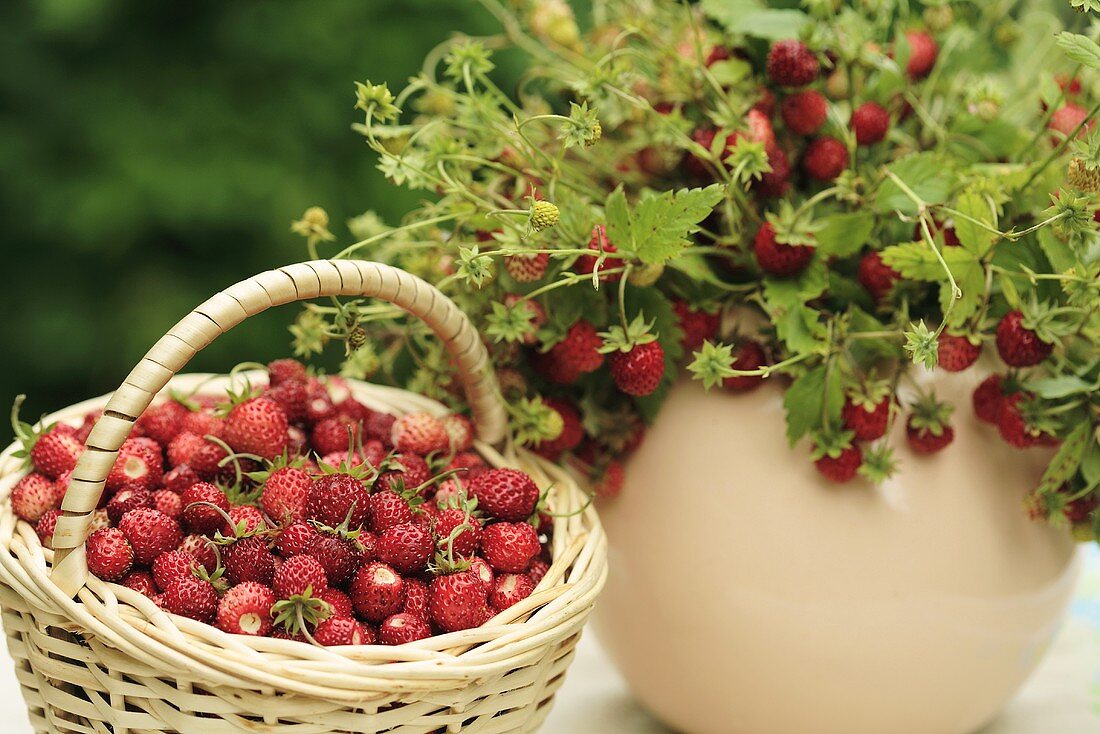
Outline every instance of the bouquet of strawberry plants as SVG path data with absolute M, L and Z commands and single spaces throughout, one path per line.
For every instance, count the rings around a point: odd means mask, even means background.
M 910 450 L 923 455 L 951 449 L 953 410 L 973 410 L 1015 448 L 1058 447 L 1028 502 L 1033 515 L 1093 538 L 1100 528 L 1100 354 L 1100 241 L 1096 214 L 1100 189 L 1100 136 L 1095 132 L 1100 62 L 1092 2 L 1073 0 L 1068 30 L 1048 3 L 704 0 L 695 6 L 642 0 L 595 0 L 590 18 L 578 18 L 564 0 L 482 0 L 504 29 L 498 38 L 454 37 L 429 56 L 421 73 L 396 95 L 383 84 L 357 83 L 355 124 L 392 183 L 424 193 L 423 205 L 391 225 L 369 212 L 347 223 L 355 242 L 336 247 L 324 210 L 312 208 L 294 225 L 314 255 L 373 258 L 395 263 L 436 283 L 467 310 L 490 345 L 510 406 L 517 440 L 590 474 L 600 492 L 614 494 L 621 480 L 620 459 L 637 445 L 672 383 L 683 374 L 714 390 L 747 391 L 770 379 L 786 383 L 787 436 L 832 481 L 880 481 L 899 469 L 887 428 L 904 420 Z M 397 324 L 395 311 L 356 300 L 305 309 L 292 327 L 297 354 L 308 358 L 334 339 L 345 343 L 344 375 L 390 380 L 445 400 L 454 400 L 447 359 L 419 330 Z M 896 390 L 915 370 L 991 369 L 967 406 L 944 404 L 930 390 L 903 404 Z M 494 70 L 497 56 L 522 57 L 523 73 L 514 89 L 503 89 Z

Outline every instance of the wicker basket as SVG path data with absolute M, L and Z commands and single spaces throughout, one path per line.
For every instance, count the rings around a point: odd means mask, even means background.
M 51 550 L 42 547 L 32 526 L 16 519 L 6 501 L 0 511 L 0 601 L 8 644 L 34 729 L 40 732 L 180 732 L 187 734 L 230 732 L 391 732 L 404 734 L 465 731 L 482 733 L 535 731 L 545 718 L 606 574 L 604 535 L 586 497 L 562 469 L 511 447 L 498 451 L 505 433 L 505 411 L 483 346 L 470 322 L 450 301 L 424 281 L 388 266 L 360 261 L 313 261 L 266 272 L 230 287 L 194 310 L 152 348 L 112 397 L 88 401 L 53 415 L 52 420 L 74 420 L 92 408 L 105 407 L 73 474 Z M 369 296 L 384 299 L 423 319 L 443 340 L 454 359 L 478 428 L 477 448 L 490 464 L 521 467 L 551 491 L 551 504 L 556 513 L 552 567 L 531 596 L 478 628 L 434 637 L 397 647 L 371 646 L 321 648 L 293 641 L 230 635 L 208 625 L 165 613 L 142 594 L 88 575 L 83 542 L 108 470 L 135 420 L 166 386 L 190 387 L 205 376 L 174 376 L 198 350 L 242 320 L 271 306 L 322 296 Z M 355 396 L 375 409 L 445 411 L 438 403 L 405 391 L 355 382 Z M 0 498 L 5 499 L 23 472 L 11 446 L 0 457 Z

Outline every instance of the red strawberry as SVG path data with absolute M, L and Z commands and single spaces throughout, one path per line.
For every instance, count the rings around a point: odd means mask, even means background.
M 127 439 L 120 448 L 118 457 L 108 475 L 105 486 L 108 491 L 118 490 L 125 485 L 137 485 L 150 491 L 161 486 L 163 475 L 163 459 L 160 447 L 156 444 L 145 439 Z
M 937 401 L 934 395 L 930 394 L 921 398 L 914 404 L 906 425 L 908 443 L 915 453 L 925 455 L 936 453 L 950 444 L 954 437 L 954 430 L 948 422 L 953 406 Z
M 392 567 L 380 562 L 372 562 L 361 568 L 352 581 L 348 591 L 351 600 L 357 614 L 369 621 L 377 623 L 401 611 L 404 598 L 404 580 Z
M 565 365 L 580 374 L 592 372 L 600 368 L 604 361 L 604 355 L 598 351 L 603 342 L 596 329 L 590 322 L 582 319 L 573 324 L 568 330 L 564 339 L 556 344 L 549 351 L 547 355 L 560 364 Z
M 522 471 L 507 468 L 489 470 L 471 479 L 469 483 L 469 493 L 477 499 L 479 509 L 498 519 L 509 521 L 521 521 L 531 516 L 534 512 L 540 497 L 540 490 L 531 477 Z
M 36 470 L 50 479 L 55 479 L 64 473 L 72 471 L 83 449 L 72 430 L 61 430 L 69 427 L 57 426 L 52 430 L 38 437 L 31 450 L 30 456 Z
M 511 277 L 519 283 L 529 283 L 537 281 L 543 277 L 549 265 L 549 253 L 522 253 L 504 257 L 505 268 Z
M 178 547 L 179 550 L 187 553 L 194 557 L 199 565 L 203 567 L 208 573 L 215 573 L 219 562 L 219 558 L 212 541 L 204 535 L 193 534 L 184 537 Z
M 128 573 L 134 563 L 134 552 L 124 533 L 116 528 L 105 528 L 92 533 L 86 541 L 86 551 L 88 570 L 96 576 L 106 581 L 119 581 Z
M 276 595 L 279 599 L 291 599 L 292 597 L 317 596 L 324 593 L 328 588 L 328 581 L 322 565 L 313 557 L 306 555 L 298 555 L 284 561 L 275 573 L 273 579 L 273 588 Z
M 532 560 L 542 551 L 536 530 L 528 523 L 517 523 L 499 522 L 487 526 L 482 533 L 482 556 L 494 570 L 512 573 L 522 573 L 526 571 Z
M 264 483 L 260 500 L 260 506 L 269 517 L 282 524 L 304 519 L 305 507 L 313 482 L 306 473 L 300 469 L 292 467 L 283 467 L 272 472 Z
M 35 526 L 35 530 L 43 547 L 52 548 L 52 542 L 54 533 L 56 529 L 57 520 L 61 515 L 60 509 L 52 509 L 45 512 L 37 522 Z
M 679 321 L 679 325 L 683 333 L 681 344 L 685 353 L 690 353 L 701 348 L 705 340 L 714 338 L 719 328 L 719 316 L 718 312 L 710 313 L 702 309 L 695 309 L 686 301 L 679 299 L 673 301 L 673 307 Z
M 386 618 L 379 626 L 379 641 L 385 645 L 399 645 L 429 637 L 432 633 L 426 618 L 412 614 L 401 612 Z
M 219 601 L 217 591 L 211 583 L 193 576 L 182 577 L 171 583 L 164 593 L 163 598 L 164 607 L 171 613 L 187 617 L 203 622 L 210 622 L 216 613 Z
M 988 423 L 995 424 L 999 422 L 1005 399 L 1004 390 L 1001 376 L 994 374 L 986 378 L 975 390 L 972 397 L 972 403 L 976 416 L 981 420 Z
M 441 419 L 426 412 L 418 411 L 405 414 L 397 418 L 392 427 L 391 434 L 391 443 L 397 451 L 414 453 L 422 456 L 430 453 L 447 451 L 450 443 L 449 436 Z
M 664 351 L 659 342 L 653 341 L 635 345 L 627 352 L 619 351 L 612 353 L 609 362 L 610 373 L 617 387 L 624 393 L 634 396 L 643 396 L 651 394 L 658 388 L 665 371 Z
M 1030 398 L 1030 394 L 1023 392 L 1016 392 L 1011 394 L 1004 396 L 997 422 L 998 430 L 1002 438 L 1011 445 L 1017 448 L 1029 448 L 1043 443 L 1047 435 L 1037 431 L 1030 426 L 1019 404 Z
M 605 254 L 618 252 L 616 246 L 608 240 L 604 224 L 594 226 L 587 248 L 598 253 L 594 255 L 583 255 L 578 258 L 574 267 L 580 273 L 586 273 L 590 274 L 594 272 L 599 261 L 599 252 Z M 601 274 L 600 279 L 606 282 L 618 282 L 621 278 L 623 273 L 617 272 L 604 275 L 602 271 L 623 267 L 623 262 L 620 258 L 606 257 L 600 265 Z
M 798 244 L 792 245 L 778 242 L 776 238 L 776 231 L 771 223 L 765 221 L 758 230 L 754 239 L 754 253 L 757 263 L 764 271 L 776 275 L 785 276 L 797 273 L 804 269 L 814 255 L 814 247 Z
M 392 436 L 392 425 L 396 420 L 396 416 L 388 413 L 380 412 L 374 412 L 367 420 L 364 425 L 366 436 L 372 439 L 378 440 L 388 445 Z
M 949 372 L 959 372 L 965 370 L 976 362 L 981 353 L 981 345 L 970 340 L 967 336 L 951 334 L 944 330 L 938 337 L 938 366 Z
M 205 410 L 191 412 L 182 418 L 180 433 L 186 432 L 193 433 L 201 437 L 209 435 L 220 437 L 224 430 L 224 419 Z
M 60 486 L 43 474 L 35 472 L 27 475 L 20 479 L 13 489 L 11 495 L 12 510 L 17 517 L 28 522 L 38 522 L 46 512 L 60 507 L 64 494 L 64 488 Z
M 150 573 L 145 571 L 133 571 L 120 581 L 125 586 L 150 598 L 157 595 L 158 591 Z
M 413 522 L 413 511 L 408 500 L 398 493 L 391 490 L 384 490 L 370 496 L 369 517 L 369 524 L 372 531 L 378 533 L 399 525 Z
M 136 426 L 144 435 L 152 438 L 163 446 L 167 446 L 171 441 L 182 429 L 182 422 L 185 416 L 190 412 L 186 406 L 174 400 L 168 400 L 146 410 L 138 419 Z
M 165 591 L 172 582 L 184 577 L 193 575 L 197 567 L 197 562 L 191 554 L 177 549 L 164 552 L 154 560 L 151 570 L 154 581 L 159 590 Z
M 536 586 L 526 574 L 502 574 L 495 579 L 493 590 L 489 594 L 488 601 L 491 608 L 498 613 L 516 604 L 531 595 Z
M 544 560 L 536 558 L 532 563 L 528 570 L 527 574 L 534 584 L 535 584 L 536 588 L 550 568 L 550 564 Z
M 419 487 L 429 481 L 432 475 L 431 471 L 424 459 L 416 454 L 406 453 L 400 453 L 394 457 L 396 464 L 401 468 L 385 472 L 379 477 L 374 486 L 375 491 L 391 490 L 402 491 Z
M 269 460 L 277 457 L 286 450 L 288 422 L 286 415 L 278 403 L 268 398 L 258 397 L 246 401 L 234 406 L 225 419 L 224 440 L 235 452 L 253 454 Z
M 487 604 L 487 590 L 481 581 L 469 571 L 436 577 L 431 583 L 429 589 L 429 609 L 431 620 L 441 629 L 447 633 L 480 626 L 491 614 Z
M 425 582 L 415 578 L 404 579 L 404 600 L 402 608 L 403 612 L 412 614 L 426 620 L 429 616 L 428 607 L 428 586 Z
M 849 481 L 855 477 L 862 462 L 862 454 L 859 448 L 853 445 L 849 445 L 840 450 L 836 456 L 832 456 L 826 453 L 815 460 L 815 465 L 821 474 L 832 481 L 842 483 Z
M 160 511 L 169 517 L 178 521 L 182 516 L 183 505 L 180 495 L 172 491 L 165 489 L 161 489 L 155 491 L 152 495 L 152 502 L 151 506 Z
M 592 487 L 597 496 L 607 498 L 613 498 L 619 495 L 625 480 L 624 469 L 622 465 L 619 461 L 613 459 L 608 461 L 602 472 L 599 476 L 593 483 Z
M 734 370 L 747 371 L 758 369 L 767 364 L 767 357 L 760 343 L 751 339 L 744 339 L 734 351 L 734 360 L 731 366 Z M 742 375 L 729 377 L 723 379 L 723 388 L 735 392 L 746 392 L 754 389 L 762 383 L 764 378 L 760 376 Z
M 802 163 L 804 171 L 813 179 L 824 182 L 830 182 L 842 173 L 849 163 L 849 154 L 846 146 L 834 137 L 824 136 L 815 139 L 808 145 L 805 151 Z
M 263 396 L 277 403 L 286 416 L 289 422 L 300 422 L 305 420 L 308 415 L 309 394 L 306 382 L 302 380 L 289 380 L 270 387 L 264 392 Z
M 285 358 L 272 361 L 267 366 L 269 381 L 272 386 L 278 385 L 288 381 L 306 381 L 308 377 L 307 371 L 305 365 L 294 359 Z
M 554 398 L 544 398 L 544 403 L 558 414 L 562 421 L 562 431 L 557 438 L 551 441 L 544 441 L 532 446 L 532 450 L 554 462 L 563 452 L 572 450 L 580 444 L 584 437 L 584 430 L 579 412 L 568 402 Z
M 469 560 L 468 571 L 474 575 L 481 583 L 487 594 L 492 589 L 495 577 L 495 574 L 492 567 L 481 557 L 475 557 Z
M 297 555 L 308 554 L 321 537 L 320 533 L 310 525 L 304 522 L 296 521 L 285 527 L 276 539 L 276 548 L 283 558 L 289 558 Z
M 135 561 L 144 565 L 149 565 L 162 553 L 178 548 L 183 538 L 183 534 L 177 521 L 152 508 L 137 508 L 126 513 L 117 525 L 133 548 Z
M 901 274 L 885 263 L 877 251 L 871 251 L 864 254 L 858 266 L 857 278 L 860 283 L 877 302 L 888 296 L 896 283 L 900 280 Z
M 349 596 L 340 590 L 334 588 L 330 588 L 317 597 L 327 603 L 332 609 L 333 616 L 342 616 L 347 617 L 354 616 L 354 609 Z
M 415 574 L 424 570 L 432 556 L 435 546 L 430 532 L 423 527 L 414 523 L 405 523 L 387 529 L 379 534 L 375 546 L 375 553 L 378 559 L 389 565 L 402 574 Z
M 445 552 L 450 547 L 456 557 L 471 557 L 476 554 L 480 544 L 481 532 L 481 521 L 465 509 L 458 507 L 451 507 L 441 511 L 438 516 L 433 519 L 432 530 L 438 546 Z M 464 525 L 468 526 L 456 534 L 452 541 L 448 542 L 454 532 Z
M 232 634 L 239 634 L 255 636 L 267 636 L 272 630 L 272 619 L 271 610 L 276 601 L 275 595 L 271 588 L 260 583 L 246 582 L 230 588 L 222 597 L 217 606 L 215 625 L 223 631 Z
M 189 487 L 193 484 L 201 481 L 199 475 L 185 463 L 178 464 L 164 474 L 162 481 L 166 490 L 179 494 Z
M 352 540 L 348 540 L 323 532 L 307 553 L 320 562 L 330 583 L 336 585 L 343 585 L 359 568 L 363 560 L 363 553 Z
M 885 139 L 890 123 L 890 116 L 885 108 L 874 102 L 864 102 L 852 112 L 851 124 L 858 145 L 865 146 L 873 145 Z
M 230 509 L 230 503 L 224 492 L 215 485 L 205 482 L 201 482 L 191 486 L 182 493 L 181 498 L 184 507 L 183 512 L 183 520 L 190 532 L 200 534 L 210 535 L 225 527 L 225 521 L 221 513 L 207 505 L 213 505 L 228 513 Z
M 333 616 L 319 623 L 313 632 L 313 636 L 318 644 L 325 646 L 368 645 L 376 643 L 375 636 L 372 629 L 353 618 Z
M 370 500 L 368 491 L 363 482 L 350 475 L 342 473 L 336 473 L 323 476 L 314 481 L 306 505 L 306 517 L 332 527 L 337 527 L 347 519 L 349 527 L 361 527 L 367 518 Z
M 218 463 L 228 455 L 223 448 L 199 435 L 188 431 L 184 431 L 177 435 L 168 446 L 168 460 L 175 467 L 185 466 L 190 468 L 192 473 L 199 477 L 212 478 L 219 470 Z
M 891 401 L 888 397 L 874 403 L 864 399 L 853 400 L 850 396 L 846 400 L 841 412 L 844 428 L 853 432 L 855 440 L 866 441 L 874 441 L 885 435 L 889 421 L 891 409 Z
M 127 485 L 117 491 L 106 504 L 107 514 L 112 524 L 116 526 L 126 512 L 141 507 L 153 507 L 153 501 L 152 494 L 140 485 Z
M 322 420 L 316 423 L 312 431 L 310 441 L 315 451 L 322 456 L 341 451 L 346 451 L 350 445 L 356 445 L 360 442 L 361 428 L 359 424 L 341 418 L 331 417 Z
M 1059 134 L 1052 136 L 1052 142 L 1057 145 L 1065 138 L 1070 136 L 1083 124 L 1089 115 L 1083 107 L 1073 103 L 1067 103 L 1054 112 L 1048 124 L 1048 128 Z M 1076 137 L 1083 137 L 1095 124 L 1091 122 L 1081 127 L 1077 133 Z
M 917 30 L 911 30 L 904 32 L 909 46 L 909 56 L 906 66 L 906 73 L 912 79 L 919 79 L 929 75 L 937 59 L 938 53 L 938 47 L 931 35 L 926 32 Z
M 784 99 L 781 108 L 781 115 L 787 127 L 796 134 L 806 136 L 816 133 L 825 122 L 827 114 L 827 102 L 823 95 L 816 91 L 810 90 L 793 94 Z
M 776 41 L 771 47 L 767 59 L 767 75 L 774 84 L 783 87 L 802 87 L 814 81 L 820 72 L 820 66 L 816 57 L 804 43 L 793 39 Z
M 271 584 L 276 570 L 276 561 L 265 540 L 256 535 L 239 539 L 225 546 L 222 552 L 222 557 L 225 568 L 225 574 L 230 583 L 235 584 L 246 582 L 258 582 L 265 585 Z
M 1034 330 L 1026 326 L 1023 314 L 1018 309 L 1007 313 L 998 324 L 996 331 L 996 346 L 1001 359 L 1011 367 L 1026 367 L 1035 365 L 1049 357 L 1053 350 L 1053 344 L 1042 340 Z
M 767 198 L 773 198 L 782 196 L 788 191 L 791 172 L 791 165 L 787 154 L 778 144 L 766 148 L 769 164 L 772 170 L 762 174 L 761 178 L 753 184 L 755 191 L 761 196 Z

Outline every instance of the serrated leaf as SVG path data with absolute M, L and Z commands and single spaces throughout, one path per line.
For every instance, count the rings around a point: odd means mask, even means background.
M 1091 425 L 1087 422 L 1080 422 L 1064 440 L 1047 467 L 1040 481 L 1038 491 L 1056 491 L 1075 474 L 1081 463 L 1088 442 L 1091 438 Z
M 792 306 L 783 308 L 774 313 L 772 318 L 778 338 L 785 343 L 790 352 L 798 354 L 812 351 L 818 347 L 819 339 L 822 335 L 822 328 L 817 311 L 802 304 L 797 304 Z
M 875 221 L 873 213 L 867 212 L 853 212 L 828 215 L 817 221 L 821 228 L 816 233 L 817 248 L 823 254 L 843 258 L 855 254 L 868 240 L 873 229 Z
M 689 236 L 700 222 L 708 216 L 724 195 L 723 186 L 715 184 L 705 188 L 663 192 L 659 194 L 646 194 L 630 209 L 621 186 L 608 197 L 605 209 L 608 237 L 621 252 L 634 254 L 644 264 L 661 264 L 673 258 L 691 245 Z
M 924 152 L 910 155 L 895 162 L 886 168 L 927 204 L 943 203 L 950 192 L 954 177 L 942 156 L 932 152 Z M 885 178 L 880 186 L 875 201 L 876 210 L 887 214 L 896 210 L 911 215 L 917 215 L 918 206 L 901 187 L 889 178 Z
M 791 9 L 776 9 L 768 8 L 758 0 L 703 0 L 701 5 L 705 13 L 725 27 L 729 33 L 746 35 L 771 40 L 778 40 L 798 37 L 810 20 L 809 16 L 799 10 Z
M 1086 36 L 1079 34 L 1067 32 L 1061 32 L 1056 35 L 1056 43 L 1066 54 L 1069 58 L 1091 68 L 1100 68 L 1100 45 Z
M 985 290 L 985 270 L 971 254 L 971 259 L 947 260 L 962 296 L 956 300 L 949 281 L 944 280 L 941 286 L 940 297 L 941 309 L 947 314 L 949 304 L 954 300 L 954 305 L 947 317 L 948 326 L 960 326 L 976 313 L 980 307 Z M 962 248 L 948 248 L 956 251 Z
M 962 245 L 979 257 L 983 257 L 996 242 L 997 236 L 978 224 L 961 217 L 956 217 L 954 223 L 955 231 Z M 954 206 L 957 210 L 993 228 L 997 226 L 996 216 L 989 204 L 981 195 L 974 191 L 968 190 L 959 196 Z
M 821 365 L 807 372 L 793 381 L 784 398 L 784 407 L 786 412 L 787 426 L 786 435 L 791 446 L 795 445 L 801 438 L 821 425 L 823 403 L 825 391 L 826 373 L 825 365 Z

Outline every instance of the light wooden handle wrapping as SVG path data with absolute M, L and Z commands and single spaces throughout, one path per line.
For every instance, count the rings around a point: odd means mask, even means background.
M 457 365 L 457 375 L 470 406 L 479 439 L 494 445 L 505 436 L 507 413 L 486 350 L 475 327 L 453 302 L 424 280 L 388 265 L 358 260 L 315 260 L 268 271 L 233 285 L 197 307 L 154 345 L 113 395 L 90 434 L 66 492 L 53 540 L 55 552 L 52 580 L 71 597 L 83 587 L 88 577 L 84 543 L 92 515 L 104 490 L 105 481 L 123 443 L 129 435 L 134 423 L 171 379 L 199 351 L 240 322 L 271 307 L 296 301 L 331 296 L 368 296 L 388 301 L 423 320 L 440 338 Z

